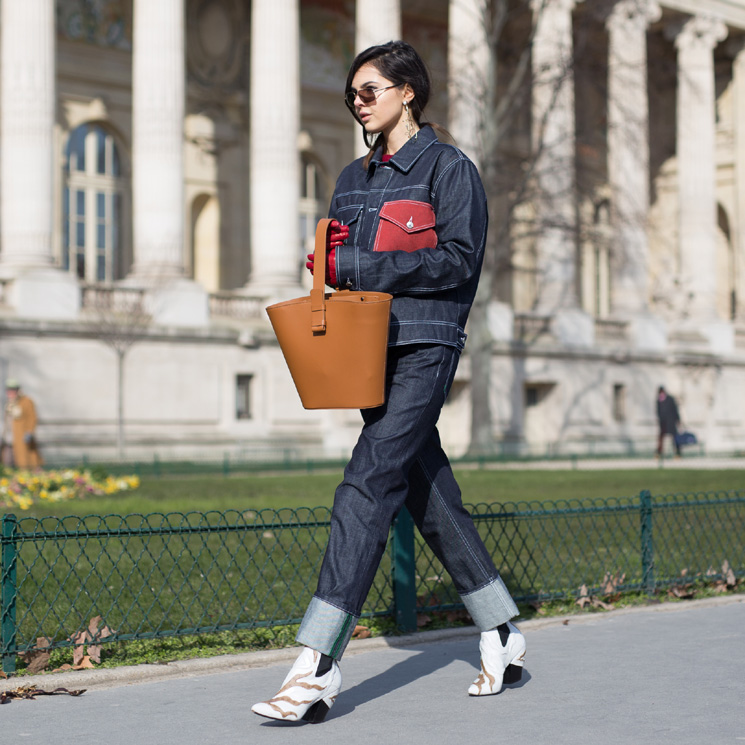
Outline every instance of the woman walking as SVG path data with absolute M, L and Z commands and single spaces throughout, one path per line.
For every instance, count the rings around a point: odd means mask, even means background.
M 480 630 L 481 673 L 467 691 L 473 697 L 499 693 L 503 683 L 519 681 L 525 656 L 525 638 L 509 620 L 519 613 L 465 508 L 436 427 L 467 337 L 464 330 L 481 269 L 487 229 L 486 198 L 476 167 L 459 149 L 439 141 L 435 125 L 423 123 L 422 114 L 431 92 L 427 67 L 409 43 L 397 41 L 365 50 L 355 58 L 347 78 L 345 103 L 362 127 L 369 154 L 346 167 L 337 182 L 330 209 L 332 223 L 325 266 L 327 284 L 350 289 L 393 293 L 384 406 L 362 411 L 363 428 L 334 499 L 329 539 L 317 586 L 296 638 L 304 648 L 275 697 L 251 707 L 256 714 L 285 721 L 322 721 L 341 689 L 339 661 L 350 639 L 384 551 L 391 523 L 405 504 L 423 537 L 448 571 L 471 617 Z

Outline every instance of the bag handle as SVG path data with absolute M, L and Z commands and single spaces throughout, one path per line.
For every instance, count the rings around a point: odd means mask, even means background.
M 315 238 L 314 265 L 313 287 L 310 292 L 311 306 L 311 325 L 313 333 L 321 333 L 326 331 L 325 275 L 327 237 L 332 219 L 321 219 L 318 223 Z

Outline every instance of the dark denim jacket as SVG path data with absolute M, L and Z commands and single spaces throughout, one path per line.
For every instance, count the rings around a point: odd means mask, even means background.
M 366 171 L 358 159 L 343 170 L 337 182 L 329 215 L 351 228 L 347 244 L 336 249 L 336 272 L 339 286 L 346 289 L 389 292 L 394 295 L 388 345 L 423 343 L 447 344 L 462 349 L 466 341 L 465 325 L 475 293 L 482 265 L 488 221 L 485 193 L 476 167 L 459 149 L 439 142 L 432 128 L 424 125 L 415 139 L 410 139 L 384 166 L 378 149 Z

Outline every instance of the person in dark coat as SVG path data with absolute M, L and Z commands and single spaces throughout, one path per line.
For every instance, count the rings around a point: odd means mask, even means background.
M 680 446 L 678 440 L 678 426 L 680 422 L 679 412 L 675 398 L 666 392 L 664 387 L 660 386 L 658 390 L 657 403 L 657 415 L 659 423 L 659 432 L 657 450 L 658 457 L 662 455 L 664 435 L 671 435 L 675 449 L 676 456 L 680 456 Z

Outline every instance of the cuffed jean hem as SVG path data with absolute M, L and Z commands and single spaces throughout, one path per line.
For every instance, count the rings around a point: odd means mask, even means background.
M 354 631 L 358 617 L 348 613 L 314 596 L 311 600 L 296 637 L 296 642 L 336 659 L 340 659 L 348 644 Z
M 496 578 L 488 584 L 470 593 L 461 595 L 462 600 L 475 625 L 482 631 L 490 630 L 518 615 L 519 611 L 501 577 Z

